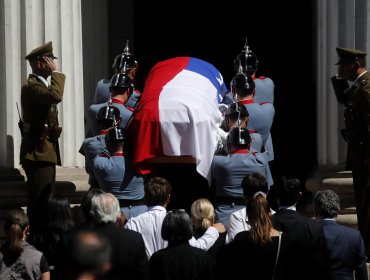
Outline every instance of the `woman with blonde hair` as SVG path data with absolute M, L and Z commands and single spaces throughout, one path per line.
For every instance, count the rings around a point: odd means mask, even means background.
M 29 244 L 28 244 L 26 240 L 29 230 L 29 221 L 25 212 L 21 209 L 16 209 L 9 212 L 5 222 L 4 229 L 7 237 L 7 241 L 0 249 L 0 279 L 15 279 L 48 280 L 50 279 L 50 275 L 49 266 L 46 259 L 42 253 Z
M 202 237 L 208 228 L 215 225 L 215 211 L 213 206 L 211 202 L 207 199 L 202 198 L 193 202 L 190 210 L 191 214 L 191 218 L 193 225 L 194 230 L 193 235 L 196 239 Z M 219 251 L 225 244 L 227 232 L 221 223 L 217 223 L 221 226 L 222 225 L 223 229 L 219 234 L 219 236 L 215 243 L 207 251 L 211 257 L 214 263 L 217 255 Z

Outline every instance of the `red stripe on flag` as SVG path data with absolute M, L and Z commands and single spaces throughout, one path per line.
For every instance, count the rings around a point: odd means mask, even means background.
M 129 128 L 129 133 L 132 138 L 131 142 L 133 154 L 133 161 L 139 173 L 145 174 L 152 171 L 151 165 L 145 162 L 147 160 L 159 156 L 163 156 L 163 151 L 160 128 L 159 115 L 159 97 L 164 86 L 188 65 L 190 58 L 188 57 L 178 57 L 157 63 L 151 70 L 145 82 L 143 93 L 138 107 L 134 114 L 133 120 Z

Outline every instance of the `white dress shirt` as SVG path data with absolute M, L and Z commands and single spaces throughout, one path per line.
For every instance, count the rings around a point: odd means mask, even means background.
M 230 217 L 229 224 L 227 227 L 227 230 L 226 243 L 229 243 L 235 238 L 236 234 L 242 231 L 247 231 L 251 228 L 248 222 L 248 217 L 246 211 L 246 207 L 243 208 L 233 213 L 232 213 Z M 272 209 L 270 209 L 272 215 L 276 212 Z M 292 208 L 293 206 L 289 207 Z
M 125 228 L 135 231 L 140 232 L 144 240 L 147 255 L 149 260 L 152 254 L 159 250 L 167 247 L 168 242 L 162 239 L 161 234 L 161 230 L 163 221 L 167 213 L 166 209 L 161 206 L 152 206 L 154 207 L 149 207 L 148 211 L 130 219 L 128 221 L 125 226 Z M 211 248 L 218 238 L 219 234 L 216 228 L 210 227 L 203 236 L 197 239 L 193 237 L 189 241 L 189 245 L 205 250 Z

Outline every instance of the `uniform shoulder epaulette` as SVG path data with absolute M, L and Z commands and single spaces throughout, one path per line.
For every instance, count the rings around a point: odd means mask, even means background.
M 102 157 L 110 158 L 110 154 L 107 152 L 104 151 L 100 153 L 99 156 Z
M 267 78 L 266 76 L 259 76 L 258 79 L 263 80 Z
M 253 155 L 255 156 L 257 153 L 256 151 L 253 151 L 252 154 Z
M 261 102 L 258 104 L 263 105 L 268 103 L 270 102 Z
M 38 79 L 34 76 L 31 76 L 28 80 L 27 78 L 26 84 L 30 84 L 39 83 Z

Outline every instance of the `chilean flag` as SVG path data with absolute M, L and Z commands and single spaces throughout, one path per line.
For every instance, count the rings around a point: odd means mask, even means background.
M 129 129 L 133 138 L 132 144 L 133 160 L 138 172 L 144 174 L 152 171 L 150 162 L 153 158 L 165 156 L 190 156 L 194 159 L 198 173 L 209 180 L 210 176 L 210 167 L 217 143 L 216 138 L 217 128 L 220 121 L 220 114 L 218 106 L 227 90 L 220 72 L 211 64 L 202 60 L 191 57 L 177 57 L 157 63 L 151 70 L 146 80 L 140 103 L 135 112 Z

